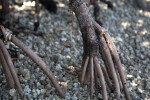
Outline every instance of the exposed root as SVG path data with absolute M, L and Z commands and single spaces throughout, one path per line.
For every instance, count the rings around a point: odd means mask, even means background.
M 122 83 L 120 79 L 120 74 L 119 76 L 118 69 L 117 69 L 115 64 L 115 67 L 115 68 L 117 76 L 119 82 L 120 90 L 124 89 L 123 88 Z
M 95 82 L 95 86 L 98 90 L 98 77 L 96 67 L 94 67 L 94 74 Z
M 82 83 L 83 83 L 86 77 L 85 78 L 85 74 L 89 73 L 90 71 L 90 98 L 93 99 L 94 84 L 95 81 L 95 87 L 99 88 L 98 87 L 98 85 L 97 80 L 98 82 L 97 78 L 99 78 L 102 88 L 102 93 L 104 100 L 107 100 L 108 96 L 107 98 L 107 94 L 105 82 L 102 70 L 101 69 L 100 64 L 98 62 L 98 58 L 97 57 L 93 57 L 89 56 L 91 57 L 86 57 L 86 59 L 84 63 L 84 68 L 83 66 L 81 77 Z M 89 66 L 90 69 L 89 72 L 87 71 L 86 70 L 89 62 L 90 65 Z
M 125 94 L 127 100 L 130 100 L 130 96 L 126 85 L 126 82 L 124 74 L 122 67 L 121 62 L 118 55 L 116 48 L 109 35 L 106 31 L 104 34 L 104 38 L 105 37 L 109 47 L 114 61 L 116 66 L 117 66 L 117 67 L 119 74 L 120 78 L 122 82 L 123 87 Z
M 105 78 L 106 82 L 108 86 L 111 90 L 115 90 L 114 89 L 110 80 L 108 74 L 103 66 L 101 64 L 101 68 L 103 72 L 103 74 Z
M 18 78 L 13 64 L 10 56 L 2 40 L 0 38 L 0 48 L 5 58 L 6 59 L 8 60 L 6 60 L 10 71 L 12 76 L 13 76 L 13 79 L 17 88 L 17 89 L 22 100 L 23 100 L 24 96 L 22 88 Z
M 99 25 L 95 22 L 94 21 L 94 25 L 96 29 L 97 32 L 98 30 L 98 35 L 102 35 L 104 38 L 107 44 L 107 46 L 108 46 L 111 53 L 112 58 L 115 66 L 116 66 L 116 72 L 117 74 L 117 70 L 119 75 L 117 76 L 120 76 L 120 79 L 122 83 L 125 94 L 126 99 L 129 100 L 130 100 L 130 96 L 128 92 L 127 85 L 126 87 L 126 82 L 124 74 L 122 67 L 121 62 L 119 57 L 115 46 L 111 39 L 111 38 L 107 32 L 108 31 L 106 31 Z M 120 83 L 120 87 L 121 89 L 121 85 Z
M 99 79 L 101 84 L 102 90 L 103 99 L 106 100 L 108 100 L 106 88 L 105 82 L 102 70 L 101 69 L 100 64 L 98 62 L 98 58 L 96 57 L 94 57 L 94 61 L 96 68 L 96 69 L 98 73 Z
M 0 61 L 2 65 L 3 70 L 5 74 L 7 83 L 9 88 L 14 88 L 15 83 L 14 82 L 13 78 L 10 71 L 6 61 L 2 52 L 0 48 Z
M 11 41 L 17 46 L 23 50 L 38 66 L 39 64 L 39 66 L 43 71 L 49 78 L 56 89 L 59 93 L 61 97 L 64 97 L 65 96 L 62 90 L 55 77 L 53 74 L 46 65 L 41 59 L 42 58 L 40 58 L 30 49 L 22 42 L 18 39 L 15 37 L 13 35 Z
M 99 52 L 102 54 L 102 53 L 106 56 L 104 57 L 106 66 L 108 66 L 111 72 L 113 83 L 114 81 L 114 85 L 116 92 L 116 97 L 119 98 L 120 98 L 120 89 L 118 80 L 114 66 L 113 59 L 112 61 L 111 54 L 109 48 L 108 48 L 104 38 L 103 36 L 99 35 L 100 40 L 99 38 L 100 42 L 101 45 L 100 45 L 103 52 Z
M 120 97 L 120 92 L 121 84 L 119 85 L 121 79 L 125 92 L 127 91 L 126 85 L 125 78 L 123 78 L 123 72 L 121 68 L 121 64 L 120 60 L 118 56 L 116 56 L 117 54 L 116 50 L 115 50 L 113 45 L 112 47 L 112 42 L 110 38 L 99 24 L 93 20 L 88 12 L 87 7 L 84 1 L 82 0 L 70 0 L 70 5 L 75 13 L 78 21 L 79 22 L 79 26 L 81 30 L 82 34 L 84 51 L 84 57 L 89 57 L 88 60 L 84 61 L 84 65 L 82 68 L 81 79 L 81 83 L 83 83 L 87 78 L 88 80 L 88 75 L 90 75 L 90 85 L 91 83 L 90 90 L 90 94 L 91 100 L 93 97 L 93 90 L 94 82 L 95 80 L 95 85 L 97 88 L 96 83 L 97 85 L 97 75 L 100 80 L 101 85 L 102 89 L 102 93 L 103 97 L 104 100 L 108 100 L 105 82 L 105 80 L 108 86 L 111 90 L 115 90 L 116 94 L 116 98 L 119 99 Z M 102 67 L 100 65 L 97 57 L 100 53 L 106 66 L 107 71 Z M 111 3 L 106 0 L 104 0 L 102 1 L 106 3 L 111 7 L 112 7 Z M 97 4 L 94 2 L 92 2 L 95 7 L 97 7 Z M 97 13 L 98 12 L 95 12 L 95 16 Z M 94 0 L 89 0 L 92 1 L 96 1 Z M 94 67 L 93 64 L 93 60 L 94 62 Z M 119 78 L 118 76 L 120 76 L 120 80 Z M 116 64 L 116 68 L 115 66 Z M 94 71 L 94 75 L 93 73 Z
M 89 61 L 89 57 L 86 57 L 86 58 L 82 71 L 81 76 L 80 83 L 83 84 L 84 80 L 87 67 Z
M 94 86 L 94 70 L 93 61 L 93 57 L 90 57 L 90 96 L 92 100 L 93 98 L 93 94 L 94 88 L 93 90 Z
M 36 64 L 40 66 L 40 67 L 43 71 L 49 78 L 54 86 L 58 92 L 59 92 L 60 96 L 64 98 L 65 96 L 65 95 L 62 90 L 55 77 L 48 67 L 46 65 L 41 59 L 40 57 L 39 57 L 30 49 L 22 42 L 11 34 L 6 32 L 6 31 L 3 26 L 0 26 L 2 30 L 4 36 L 7 41 L 7 39 L 10 40 L 12 42 L 26 53 Z M 11 61 L 10 55 L 9 55 L 7 50 L 6 50 L 5 46 L 1 40 L 0 41 L 1 49 L 5 55 L 3 56 L 7 57 L 4 59 L 7 59 L 7 62 L 10 68 L 11 74 L 12 74 L 16 84 L 21 98 L 23 98 L 23 94 L 22 89 L 21 87 L 15 71 L 14 68 L 14 67 Z

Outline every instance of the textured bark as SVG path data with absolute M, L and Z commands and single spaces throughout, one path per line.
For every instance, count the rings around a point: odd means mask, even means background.
M 85 55 L 93 56 L 97 56 L 99 51 L 98 41 L 95 33 L 95 28 L 94 30 L 92 19 L 90 15 L 88 14 L 88 10 L 85 3 L 81 0 L 70 0 L 70 5 L 75 13 L 79 23 L 79 26 L 81 30 L 83 39 L 84 51 Z
M 125 94 L 127 100 L 130 100 L 130 96 L 128 92 L 127 86 L 126 85 L 126 81 L 122 67 L 122 65 L 117 52 L 116 48 L 109 35 L 106 31 L 104 31 L 104 35 L 108 43 L 108 45 L 111 51 L 111 53 L 113 57 L 115 64 L 117 67 L 119 74 L 120 78 L 122 82 L 123 87 Z
M 95 80 L 95 86 L 98 87 L 96 86 L 97 82 L 97 75 L 99 79 L 101 84 L 103 98 L 104 100 L 108 100 L 105 82 L 105 78 L 107 84 L 110 88 L 111 90 L 113 89 L 115 90 L 116 94 L 116 96 L 119 100 L 120 96 L 120 89 L 121 85 L 119 85 L 119 81 L 117 75 L 119 71 L 119 74 L 120 78 L 123 82 L 122 85 L 124 82 L 124 78 L 122 77 L 123 73 L 119 67 L 121 63 L 117 63 L 118 59 L 120 60 L 116 54 L 116 50 L 114 49 L 112 49 L 113 44 L 111 43 L 110 45 L 110 40 L 111 40 L 108 36 L 104 35 L 103 31 L 99 24 L 98 24 L 94 21 L 90 15 L 86 6 L 86 3 L 83 2 L 83 0 L 70 0 L 70 6 L 73 10 L 74 11 L 78 21 L 79 22 L 79 26 L 82 34 L 84 51 L 83 63 L 81 77 L 81 82 L 82 84 L 87 77 L 89 77 L 84 75 L 90 75 L 90 85 L 91 83 L 90 90 L 90 95 L 91 99 L 93 98 L 93 94 L 94 82 Z M 101 67 L 98 61 L 98 57 L 99 53 L 100 53 L 108 70 L 109 76 L 106 71 L 103 67 Z M 127 88 L 125 88 L 125 93 L 127 96 Z M 114 65 L 118 66 L 116 70 Z M 126 84 L 124 84 L 123 87 L 126 87 Z M 112 80 L 112 85 L 110 79 L 110 77 Z M 95 4 L 97 3 L 93 2 L 94 5 L 97 5 Z M 128 96 L 127 99 L 128 100 L 129 100 Z M 94 61 L 94 65 L 93 63 Z M 114 84 L 114 88 L 113 87 Z
M 116 48 L 109 35 L 107 32 L 108 31 L 106 31 L 99 25 L 95 22 L 94 21 L 94 25 L 97 32 L 98 30 L 98 35 L 103 35 L 106 40 L 107 44 L 109 48 L 110 49 L 114 64 L 115 64 L 119 74 L 123 87 L 125 94 L 126 99 L 129 100 L 130 100 L 130 96 L 128 92 L 127 86 L 126 85 L 126 81 L 122 67 L 121 62 L 118 55 Z
M 108 66 L 111 71 L 112 79 L 115 85 L 114 85 L 116 92 L 116 97 L 119 98 L 120 98 L 120 89 L 118 80 L 114 65 L 111 55 L 110 51 L 107 45 L 103 36 L 101 35 L 99 35 L 100 44 L 102 44 L 100 46 L 102 50 L 101 54 L 102 52 L 105 56 L 104 57 L 106 61 L 105 62 L 106 66 Z
M 85 74 L 89 75 L 88 73 L 89 70 L 90 76 L 90 98 L 93 99 L 94 80 L 95 78 L 95 84 L 97 84 L 97 76 L 98 74 L 102 87 L 102 92 L 104 100 L 107 100 L 107 96 L 106 87 L 102 71 L 101 71 L 99 66 L 98 61 L 95 61 L 94 57 L 97 57 L 99 52 L 99 46 L 98 41 L 93 24 L 93 20 L 90 15 L 89 16 L 88 10 L 85 3 L 81 0 L 70 0 L 70 5 L 75 13 L 78 20 L 80 29 L 82 33 L 83 42 L 84 50 L 84 60 L 85 60 L 83 65 L 84 65 L 82 69 L 81 78 L 81 83 L 83 83 Z M 95 65 L 92 63 L 95 62 Z M 96 68 L 96 71 L 93 70 Z M 97 75 L 94 74 L 96 73 Z M 89 60 L 88 58 L 89 56 Z M 86 57 L 86 61 L 85 59 Z M 86 71 L 87 69 L 88 71 Z M 97 70 L 97 74 L 96 72 Z M 87 75 L 86 77 L 88 77 Z M 90 65 L 87 65 L 88 64 Z

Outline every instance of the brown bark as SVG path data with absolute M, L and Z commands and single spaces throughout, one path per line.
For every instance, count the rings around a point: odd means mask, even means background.
M 2 65 L 3 70 L 6 78 L 7 83 L 9 88 L 14 88 L 14 86 L 15 84 L 12 76 L 7 63 L 1 50 L 0 48 L 0 61 Z
M 106 81 L 108 85 L 112 90 L 113 88 L 109 79 L 110 76 L 114 84 L 114 89 L 116 93 L 116 96 L 119 100 L 120 94 L 120 88 L 118 79 L 117 74 L 119 72 L 120 77 L 123 82 L 124 80 L 122 76 L 124 72 L 120 71 L 122 69 L 117 68 L 118 70 L 115 70 L 115 66 L 113 65 L 120 66 L 121 63 L 119 63 L 117 62 L 119 58 L 113 55 L 112 53 L 113 53 L 115 49 L 112 49 L 112 44 L 110 44 L 108 40 L 111 40 L 105 35 L 104 35 L 103 31 L 101 28 L 99 29 L 100 26 L 93 20 L 89 13 L 85 3 L 84 4 L 83 0 L 70 0 L 70 5 L 74 12 L 75 12 L 77 19 L 78 20 L 80 29 L 82 34 L 84 51 L 84 56 L 82 70 L 81 77 L 82 83 L 84 80 L 84 75 L 86 80 L 87 75 L 86 77 L 85 74 L 89 74 L 87 73 L 90 72 L 91 82 L 90 80 L 91 86 L 91 90 L 90 94 L 91 100 L 93 97 L 93 88 L 94 84 L 93 83 L 95 78 L 95 86 L 97 83 L 97 75 L 98 75 L 102 87 L 102 91 L 103 99 L 106 100 L 108 99 L 107 94 L 105 82 L 104 77 L 105 76 Z M 108 75 L 106 71 L 102 68 L 98 62 L 98 58 L 97 57 L 100 50 L 100 54 L 101 54 L 104 61 L 107 69 L 108 69 L 109 76 Z M 85 60 L 85 58 L 87 59 L 88 56 L 90 59 L 91 60 Z M 94 63 L 95 65 L 92 64 L 92 61 L 94 61 Z M 126 94 L 127 91 L 125 90 L 128 88 L 124 89 Z M 124 84 L 124 88 L 126 85 Z M 95 59 L 92 60 L 92 58 L 93 58 Z M 93 70 L 96 69 L 96 71 Z M 94 71 L 94 75 L 93 73 Z M 103 74 L 104 72 L 104 76 Z M 114 58 L 116 59 L 113 59 Z
M 18 78 L 13 64 L 10 56 L 2 40 L 0 38 L 0 48 L 3 53 L 3 54 L 5 58 L 6 59 L 8 60 L 6 60 L 10 71 L 13 77 L 13 79 L 15 83 L 15 84 L 17 87 L 17 89 L 22 100 L 23 100 L 24 96 L 23 91 Z
M 65 96 L 65 95 L 62 90 L 55 77 L 53 74 L 46 65 L 41 59 L 40 57 L 39 57 L 30 49 L 22 42 L 18 39 L 12 35 L 7 33 L 3 26 L 0 26 L 4 36 L 6 40 L 10 40 L 12 42 L 26 53 L 36 64 L 40 66 L 40 67 L 43 71 L 49 78 L 54 86 L 58 92 L 59 92 L 60 96 L 64 98 Z M 1 47 L 4 48 L 4 47 L 5 46 Z M 8 38 L 7 36 L 8 34 Z
M 92 100 L 93 98 L 93 93 L 94 89 L 93 91 L 94 85 L 94 70 L 93 61 L 93 57 L 90 57 L 90 71 L 91 69 L 90 78 L 90 96 Z
M 97 72 L 98 70 L 98 75 L 100 80 L 102 91 L 103 98 L 104 100 L 108 100 L 106 88 L 105 82 L 102 70 L 100 64 L 98 62 L 98 58 L 96 57 L 94 57 L 94 61 L 96 68 Z
M 129 100 L 130 100 L 130 96 L 128 92 L 127 85 L 126 87 L 126 82 L 124 74 L 122 67 L 121 62 L 118 55 L 116 48 L 109 35 L 107 32 L 108 31 L 106 31 L 99 25 L 95 22 L 94 23 L 95 28 L 98 32 L 98 34 L 100 34 L 104 36 L 107 42 L 107 44 L 111 52 L 111 54 L 113 58 L 113 60 L 116 66 L 121 80 L 125 94 L 126 99 Z
M 17 46 L 25 52 L 38 66 L 39 64 L 39 66 L 43 71 L 49 78 L 54 86 L 58 92 L 59 92 L 60 96 L 64 98 L 65 95 L 64 94 L 62 90 L 55 77 L 53 74 L 46 65 L 41 59 L 40 57 L 39 57 L 31 50 L 22 42 L 18 39 L 15 37 L 13 35 L 11 41 Z

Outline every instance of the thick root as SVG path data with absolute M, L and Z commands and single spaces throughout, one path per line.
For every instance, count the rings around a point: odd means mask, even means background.
M 60 96 L 64 98 L 65 96 L 65 95 L 57 81 L 54 75 L 53 74 L 46 65 L 41 59 L 40 57 L 39 57 L 30 49 L 22 42 L 18 39 L 16 37 L 12 36 L 11 41 L 17 46 L 23 50 L 35 63 L 40 66 L 40 67 L 43 71 L 49 78 L 54 86 L 58 92 L 59 92 Z
M 125 94 L 127 100 L 130 100 L 130 96 L 126 85 L 126 81 L 122 67 L 122 65 L 117 52 L 116 48 L 109 35 L 105 30 L 104 36 L 107 42 L 111 52 L 113 58 L 116 66 L 117 66 L 117 69 L 119 73 L 120 78 L 122 82 L 123 87 Z
M 130 96 L 126 85 L 126 81 L 122 67 L 121 62 L 119 57 L 115 46 L 111 39 L 111 38 L 107 32 L 99 25 L 94 21 L 94 25 L 96 30 L 98 33 L 98 35 L 102 35 L 102 38 L 103 36 L 108 46 L 111 53 L 111 55 L 113 59 L 113 61 L 116 66 L 116 74 L 118 69 L 119 76 L 118 74 L 119 77 L 120 75 L 120 79 L 122 83 L 125 94 L 126 99 L 129 100 L 130 100 Z M 120 86 L 121 88 L 121 85 Z
M 91 71 L 90 76 L 90 96 L 92 100 L 93 98 L 93 94 L 94 88 L 93 90 L 94 86 L 94 70 L 93 61 L 93 57 L 90 57 L 90 73 Z
M 108 100 L 106 88 L 104 77 L 99 63 L 98 62 L 98 58 L 96 57 L 94 57 L 94 61 L 96 69 L 97 70 L 100 81 L 102 89 L 102 93 L 103 97 L 104 100 Z
M 86 57 L 85 63 L 84 63 L 81 75 L 80 83 L 83 84 L 86 72 L 88 63 L 89 61 L 89 57 Z
M 114 89 L 110 80 L 108 74 L 103 66 L 101 65 L 102 70 L 107 84 L 110 89 L 113 90 L 114 90 Z
M 18 78 L 13 64 L 10 56 L 2 40 L 0 38 L 0 48 L 3 53 L 3 54 L 5 58 L 6 59 L 8 60 L 6 60 L 10 71 L 12 76 L 13 76 L 13 79 L 15 83 L 20 96 L 22 100 L 23 100 L 24 96 L 22 88 Z
M 0 48 L 0 61 L 2 65 L 2 67 L 4 71 L 6 78 L 7 83 L 9 88 L 14 88 L 14 86 L 15 84 L 12 76 L 7 63 L 1 50 Z
M 116 92 L 115 90 L 116 94 L 116 98 L 118 98 L 119 100 L 120 96 L 120 89 L 118 80 L 116 72 L 114 66 L 113 60 L 112 59 L 111 54 L 108 47 L 107 46 L 107 45 L 103 36 L 99 35 L 100 45 L 102 50 L 101 54 L 105 53 L 103 54 L 106 56 L 104 56 L 106 67 L 107 65 L 110 70 L 108 71 L 112 71 L 110 73 L 112 77 L 112 79 L 114 83 L 115 88 Z

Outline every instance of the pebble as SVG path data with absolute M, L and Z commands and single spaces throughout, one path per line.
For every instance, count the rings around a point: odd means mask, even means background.
M 116 40 L 119 42 L 123 42 L 123 39 L 119 37 L 116 37 Z
M 16 94 L 16 90 L 15 89 L 11 89 L 10 88 L 9 93 L 11 96 L 15 96 Z
M 138 92 L 143 93 L 145 91 L 139 87 L 138 88 Z
M 57 72 L 58 71 L 63 69 L 62 68 L 60 64 L 59 63 L 56 67 Z
M 45 88 L 49 90 L 50 88 L 51 90 L 51 85 L 49 84 L 47 84 Z
M 64 42 L 68 39 L 66 38 L 61 38 L 61 41 Z
M 45 32 L 42 37 L 29 34 L 20 33 L 16 36 L 22 41 L 30 48 L 31 48 L 41 57 L 48 67 L 54 74 L 59 82 L 67 82 L 66 86 L 62 87 L 66 94 L 65 96 L 65 100 L 90 100 L 89 91 L 91 85 L 80 85 L 78 79 L 78 74 L 77 76 L 67 73 L 71 70 L 67 66 L 74 66 L 73 73 L 78 73 L 81 69 L 83 50 L 83 45 L 81 32 L 76 18 L 74 18 L 74 33 L 72 37 L 71 45 L 65 47 L 63 43 L 70 38 L 70 33 L 72 32 L 71 17 L 71 12 L 68 12 L 68 0 L 60 0 L 65 6 L 58 9 L 57 14 L 52 14 L 48 12 L 45 8 L 41 8 L 40 13 L 40 26 L 37 32 Z M 127 1 L 125 0 L 122 3 L 122 0 L 114 0 L 112 1 L 115 5 L 113 10 L 107 9 L 106 4 L 100 3 L 98 4 L 105 10 L 101 10 L 99 18 L 102 22 L 104 27 L 110 34 L 117 48 L 126 75 L 133 75 L 128 77 L 127 83 L 130 95 L 135 100 L 148 100 L 150 87 L 149 78 L 150 63 L 149 60 L 150 55 L 149 51 L 150 47 L 149 45 L 150 31 L 149 25 L 150 21 L 149 16 L 150 11 L 145 11 L 138 9 Z M 51 83 L 51 80 L 45 75 L 40 73 L 43 71 L 30 59 L 29 59 L 25 53 L 13 44 L 12 46 L 17 49 L 17 54 L 19 54 L 19 59 L 14 60 L 13 62 L 15 66 L 17 74 L 24 92 L 25 96 L 32 100 L 36 99 L 43 100 L 57 100 L 61 99 L 58 95 L 56 90 Z M 16 10 L 22 7 L 14 8 L 14 14 L 12 10 L 11 16 L 15 17 L 15 19 L 19 19 L 19 21 L 14 27 L 24 26 L 30 29 L 34 29 L 34 21 L 37 20 L 36 16 L 32 16 L 30 12 L 34 12 L 33 7 L 28 7 L 23 10 Z M 7 84 L 1 66 L 0 68 L 0 99 L 5 97 L 5 100 L 14 99 L 19 99 L 18 92 L 17 90 L 7 90 L 6 88 Z M 101 93 L 98 89 L 98 94 L 94 93 L 94 100 L 102 99 Z M 109 99 L 111 100 L 115 100 L 115 96 L 113 92 L 108 91 Z M 90 13 L 93 14 L 93 7 L 89 5 L 90 9 Z M 124 95 L 121 94 L 121 100 L 124 100 Z M 18 2 L 29 1 L 27 0 L 21 0 Z M 7 48 L 11 47 L 11 44 L 9 47 L 5 41 Z M 64 50 L 60 49 L 64 48 Z
M 47 90 L 48 89 L 41 89 L 41 94 L 45 94 Z

